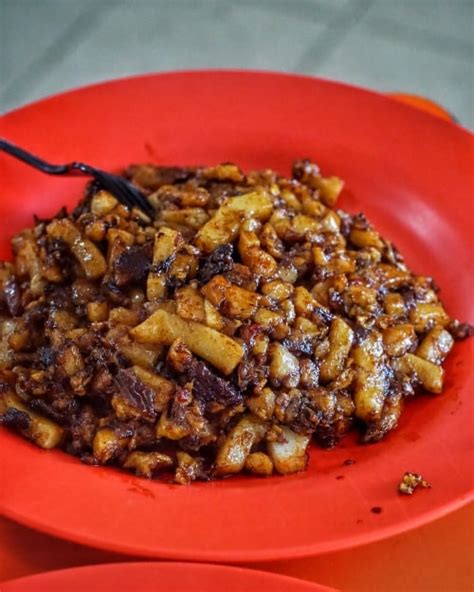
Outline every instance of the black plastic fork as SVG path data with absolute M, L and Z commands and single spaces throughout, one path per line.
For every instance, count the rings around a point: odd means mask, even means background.
M 134 208 L 138 208 L 153 220 L 155 217 L 155 211 L 144 195 L 131 183 L 122 177 L 101 170 L 84 163 L 78 162 L 73 162 L 66 164 L 51 164 L 6 140 L 0 138 L 0 150 L 5 152 L 44 173 L 52 175 L 77 176 L 79 175 L 88 176 L 94 178 L 98 185 L 112 194 L 124 205 L 130 209 Z

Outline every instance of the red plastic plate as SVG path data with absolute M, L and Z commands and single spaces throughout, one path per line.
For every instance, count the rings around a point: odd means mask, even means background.
M 276 574 L 226 566 L 185 563 L 122 563 L 92 566 L 49 572 L 15 580 L 2 584 L 2 592 L 85 592 L 116 592 L 128 590 L 136 592 L 183 592 L 193 590 L 204 592 L 248 592 L 253 589 L 262 592 L 335 592 L 335 590 L 316 584 Z
M 213 71 L 145 76 L 98 85 L 60 95 L 8 114 L 0 122 L 0 134 L 53 161 L 83 160 L 111 170 L 139 161 L 188 164 L 234 161 L 245 167 L 272 167 L 286 174 L 293 159 L 306 155 L 316 160 L 326 173 L 342 176 L 348 185 L 339 205 L 354 212 L 362 211 L 397 245 L 415 270 L 435 277 L 449 312 L 463 320 L 474 321 L 472 238 L 473 136 L 464 129 L 372 92 L 317 79 L 279 74 Z M 293 476 L 260 479 L 247 476 L 185 487 L 145 481 L 109 468 L 92 468 L 61 452 L 45 452 L 3 429 L 0 434 L 1 509 L 7 516 L 48 533 L 98 547 L 146 556 L 217 561 L 246 561 L 294 557 L 331 551 L 373 541 L 410 529 L 441 516 L 473 499 L 473 381 L 472 358 L 474 339 L 457 344 L 447 364 L 446 388 L 441 396 L 424 395 L 407 405 L 398 429 L 379 445 L 359 446 L 352 437 L 334 450 L 313 449 L 308 472 Z M 51 215 L 64 204 L 73 205 L 80 196 L 85 182 L 46 177 L 0 154 L 0 255 L 8 256 L 8 237 L 31 221 L 32 214 Z M 407 498 L 397 494 L 397 484 L 406 470 L 421 472 L 434 486 Z

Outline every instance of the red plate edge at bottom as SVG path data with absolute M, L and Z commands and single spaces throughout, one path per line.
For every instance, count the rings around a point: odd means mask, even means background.
M 138 562 L 134 563 L 117 563 L 88 566 L 48 572 L 5 582 L 1 585 L 2 592 L 82 592 L 119 592 L 126 589 L 136 592 L 181 592 L 198 589 L 202 592 L 247 592 L 252 589 L 261 592 L 337 592 L 335 589 L 295 578 L 272 573 L 235 567 L 193 563 L 165 563 Z

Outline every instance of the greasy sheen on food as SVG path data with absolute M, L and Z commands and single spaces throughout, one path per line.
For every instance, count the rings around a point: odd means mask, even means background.
M 12 239 L 13 261 L 0 264 L 0 422 L 44 448 L 59 447 L 90 465 L 115 465 L 145 477 L 158 477 L 182 484 L 245 472 L 265 476 L 305 470 L 310 442 L 333 447 L 352 427 L 360 431 L 362 442 L 378 442 L 397 425 L 405 401 L 421 390 L 441 394 L 444 374 L 442 364 L 456 338 L 466 337 L 472 329 L 451 319 L 440 302 L 433 279 L 411 273 L 397 249 L 374 229 L 362 214 L 351 215 L 334 207 L 344 183 L 336 177 L 324 177 L 310 160 L 295 161 L 290 179 L 268 170 L 243 173 L 235 164 L 188 168 L 131 165 L 124 174 L 144 192 L 157 212 L 154 222 L 120 204 L 111 194 L 90 185 L 85 198 L 69 216 L 64 209 L 50 220 L 36 220 L 33 228 L 23 230 Z

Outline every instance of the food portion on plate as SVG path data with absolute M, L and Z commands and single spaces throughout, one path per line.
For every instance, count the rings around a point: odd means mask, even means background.
M 412 472 L 405 472 L 404 476 L 398 486 L 398 491 L 402 494 L 407 495 L 411 495 L 415 492 L 418 487 L 425 488 L 431 488 L 431 484 L 426 481 L 421 474 Z
M 243 173 L 235 164 L 188 168 L 133 165 L 124 173 L 146 194 L 157 212 L 155 221 L 120 204 L 112 195 L 91 184 L 84 199 L 70 215 L 64 210 L 49 220 L 36 219 L 34 228 L 25 229 L 12 239 L 13 260 L 0 266 L 0 421 L 46 449 L 59 447 L 90 465 L 112 464 L 146 477 L 157 477 L 183 484 L 246 472 L 263 476 L 292 473 L 306 469 L 310 441 L 330 448 L 352 428 L 360 430 L 362 442 L 377 442 L 396 427 L 404 402 L 421 390 L 437 394 L 443 390 L 443 362 L 457 338 L 469 336 L 472 328 L 450 318 L 439 299 L 433 279 L 411 273 L 394 245 L 382 238 L 362 214 L 352 215 L 334 208 L 343 184 L 339 178 L 322 176 L 316 164 L 304 159 L 293 164 L 292 178 L 285 178 L 270 170 Z

